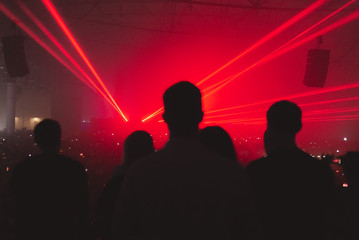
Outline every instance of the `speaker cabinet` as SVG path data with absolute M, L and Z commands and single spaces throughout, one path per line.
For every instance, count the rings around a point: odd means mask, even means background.
M 22 37 L 20 36 L 12 35 L 14 36 L 7 36 L 2 38 L 3 49 L 5 65 L 6 66 L 9 77 L 14 78 L 18 77 L 22 77 L 29 73 L 28 65 L 27 65 L 25 52 L 24 45 L 24 41 Z
M 308 52 L 306 70 L 303 83 L 307 86 L 310 87 L 324 87 L 325 82 L 326 80 L 329 62 L 330 52 L 330 50 L 326 49 L 310 49 Z

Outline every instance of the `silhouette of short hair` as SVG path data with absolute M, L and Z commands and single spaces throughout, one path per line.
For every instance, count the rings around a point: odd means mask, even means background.
M 220 155 L 236 161 L 238 159 L 237 158 L 234 145 L 230 136 L 224 129 L 218 126 L 208 126 L 210 127 L 206 127 L 200 131 L 199 136 L 201 142 L 208 148 Z
M 267 112 L 267 130 L 273 130 L 277 132 L 287 133 L 291 134 L 295 134 L 299 132 L 302 126 L 302 120 L 301 122 L 302 113 L 301 109 L 294 103 L 286 100 L 282 100 L 275 103 L 271 106 Z
M 127 137 L 124 143 L 124 163 L 126 164 L 130 164 L 135 160 L 145 156 L 155 151 L 154 150 L 153 140 L 150 134 L 145 131 L 135 131 Z
M 42 150 L 46 149 L 59 147 L 61 142 L 61 128 L 60 124 L 56 121 L 51 119 L 44 119 L 39 123 L 35 126 L 34 133 L 34 137 L 35 143 L 39 145 L 39 146 Z
M 183 126 L 198 125 L 201 121 L 203 116 L 202 107 L 201 91 L 193 84 L 187 81 L 182 81 L 176 84 L 175 84 L 166 90 L 163 97 L 165 111 L 164 116 L 166 123 L 171 122 L 171 124 L 178 126 L 178 125 Z

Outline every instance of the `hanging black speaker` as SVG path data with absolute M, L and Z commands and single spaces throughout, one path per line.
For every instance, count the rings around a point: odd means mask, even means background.
M 310 49 L 308 52 L 306 70 L 303 83 L 307 86 L 310 87 L 324 87 L 325 82 L 326 80 L 329 62 L 330 52 L 330 50 L 326 49 Z
M 5 65 L 7 69 L 8 75 L 11 77 L 22 77 L 29 73 L 28 67 L 27 65 L 25 52 L 24 45 L 24 41 L 22 37 L 20 36 L 12 35 L 14 36 L 7 36 L 2 38 L 2 41 L 4 57 Z

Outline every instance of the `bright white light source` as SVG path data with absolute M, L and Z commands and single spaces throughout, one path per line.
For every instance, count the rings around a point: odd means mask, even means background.
M 347 141 L 347 137 L 344 137 L 343 140 L 346 141 Z

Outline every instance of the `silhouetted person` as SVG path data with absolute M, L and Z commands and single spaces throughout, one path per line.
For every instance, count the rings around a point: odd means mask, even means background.
M 350 188 L 358 194 L 359 194 L 359 151 L 348 151 L 342 158 L 342 166 L 345 176 L 348 181 Z
M 16 239 L 62 239 L 82 239 L 85 237 L 87 221 L 88 207 L 88 193 L 86 172 L 80 163 L 68 157 L 59 154 L 61 139 L 61 129 L 59 123 L 50 119 L 45 119 L 35 126 L 34 133 L 35 143 L 38 145 L 42 153 L 40 155 L 28 158 L 15 167 L 11 180 L 11 186 L 14 198 L 16 227 Z
M 359 228 L 358 230 L 359 222 L 359 151 L 352 151 L 347 153 L 342 159 L 342 165 L 344 174 L 348 182 L 348 188 L 342 188 L 339 196 L 340 198 L 338 202 L 342 215 L 341 221 L 344 222 L 342 231 L 345 233 L 345 239 L 352 240 L 359 239 Z
M 210 126 L 208 127 L 203 128 L 205 129 L 200 130 L 199 135 L 200 140 L 206 147 L 220 155 L 227 157 L 227 158 L 232 160 L 237 161 L 237 157 L 234 145 L 230 136 L 224 129 L 218 126 Z
M 273 104 L 267 112 L 267 129 L 264 135 L 264 145 L 267 156 L 252 162 L 247 166 L 247 172 L 253 184 L 254 189 L 256 193 L 262 222 L 265 230 L 264 234 L 269 239 L 328 239 L 333 236 L 328 227 L 329 221 L 329 208 L 334 195 L 334 176 L 328 165 L 312 157 L 297 147 L 295 140 L 296 135 L 300 130 L 302 126 L 301 118 L 302 114 L 301 109 L 294 103 L 287 101 L 280 101 Z
M 111 229 L 113 221 L 113 217 L 115 209 L 116 202 L 119 194 L 122 183 L 128 169 L 135 161 L 152 153 L 155 151 L 152 138 L 150 134 L 144 131 L 135 131 L 127 137 L 124 143 L 123 150 L 123 164 L 119 166 L 115 167 L 114 172 L 112 177 L 105 187 L 98 203 L 96 207 L 95 216 L 95 225 L 96 233 L 99 238 L 104 240 L 111 239 Z
M 244 170 L 236 161 L 229 161 L 207 149 L 198 139 L 198 126 L 203 117 L 201 95 L 200 90 L 189 82 L 180 82 L 167 89 L 163 97 L 164 105 L 163 118 L 169 127 L 170 137 L 168 142 L 164 148 L 135 163 L 126 176 L 120 195 L 116 213 L 114 229 L 114 239 L 168 239 L 174 240 L 179 239 L 248 239 L 251 229 L 253 209 Z

